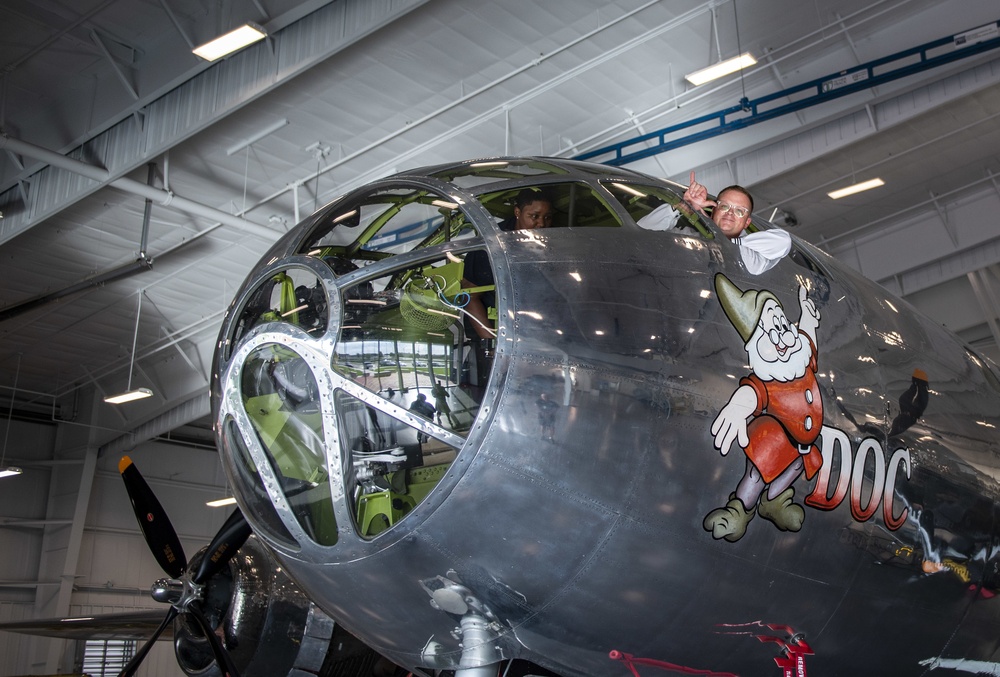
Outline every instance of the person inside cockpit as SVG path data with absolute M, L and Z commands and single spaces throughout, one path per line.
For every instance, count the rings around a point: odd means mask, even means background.
M 469 293 L 469 300 L 465 307 L 469 318 L 465 326 L 471 341 L 475 360 L 474 381 L 471 385 L 484 386 L 492 362 L 493 342 L 495 338 L 494 325 L 488 314 L 488 308 L 496 306 L 496 291 Z M 525 188 L 517 194 L 512 215 L 497 225 L 503 231 L 530 230 L 551 226 L 555 215 L 554 200 L 549 193 L 541 189 Z M 462 288 L 470 288 L 495 285 L 493 269 L 485 250 L 475 250 L 465 256 Z
M 528 230 L 551 226 L 555 212 L 551 196 L 544 191 L 527 188 L 520 191 L 515 198 L 513 214 L 498 225 L 503 231 Z M 463 288 L 494 285 L 494 275 L 486 251 L 478 250 L 469 253 L 465 258 Z M 472 324 L 476 335 L 482 339 L 493 339 L 492 322 L 488 317 L 487 307 L 495 307 L 495 293 L 491 291 L 471 294 L 466 309 L 475 319 Z
M 748 190 L 738 185 L 727 186 L 719 194 L 717 200 L 710 200 L 706 187 L 695 180 L 695 174 L 692 170 L 690 174 L 690 184 L 683 196 L 683 202 L 678 205 L 682 210 L 686 207 L 710 218 L 731 241 L 738 245 L 744 263 L 751 274 L 760 274 L 774 267 L 791 249 L 791 239 L 786 231 L 776 228 L 749 233 L 745 230 L 750 223 L 754 200 Z M 638 226 L 651 230 L 669 230 L 675 228 L 680 214 L 675 208 L 664 203 L 639 220 Z M 706 207 L 713 207 L 710 216 L 706 213 Z

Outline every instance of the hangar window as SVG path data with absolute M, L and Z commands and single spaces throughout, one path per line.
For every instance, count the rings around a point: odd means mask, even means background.
M 135 654 L 137 640 L 99 640 L 87 639 L 84 644 L 81 669 L 88 675 L 92 677 L 113 677 L 117 675 L 124 669 Z

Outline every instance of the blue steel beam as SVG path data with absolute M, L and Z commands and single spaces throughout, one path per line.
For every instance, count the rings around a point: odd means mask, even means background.
M 619 166 L 703 140 L 741 129 L 838 98 L 1000 47 L 1000 36 L 969 43 L 968 37 L 975 33 L 996 35 L 999 21 L 943 38 L 789 88 L 751 100 L 742 97 L 739 104 L 697 118 L 575 156 L 574 159 L 599 161 L 614 166 Z M 776 100 L 810 91 L 809 97 L 770 108 L 765 107 Z M 712 127 L 670 140 L 665 137 L 675 133 L 711 123 L 718 123 Z M 655 140 L 656 145 L 625 153 L 627 148 Z M 950 46 L 954 47 L 952 51 L 929 56 L 930 52 Z M 611 159 L 600 159 L 610 153 Z M 891 66 L 900 60 L 906 63 Z

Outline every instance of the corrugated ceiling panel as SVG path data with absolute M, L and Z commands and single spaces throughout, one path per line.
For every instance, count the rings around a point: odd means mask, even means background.
M 266 84 L 275 84 L 300 72 L 316 61 L 326 57 L 427 1 L 422 0 L 341 0 L 307 16 L 266 41 L 253 45 L 235 56 L 217 63 L 185 84 L 151 104 L 146 111 L 146 138 L 136 132 L 135 122 L 130 118 L 119 123 L 86 144 L 86 156 L 93 162 L 92 152 L 111 161 L 112 177 L 119 176 L 233 111 L 267 89 Z M 29 213 L 12 211 L 0 229 L 0 244 L 97 188 L 97 184 L 57 180 L 53 183 L 45 180 L 45 175 L 57 171 L 47 166 L 34 176 L 32 187 L 37 205 Z M 285 65 L 276 74 L 272 43 L 282 52 L 286 43 L 295 43 L 291 54 L 286 53 L 278 60 Z M 330 42 L 330 35 L 339 33 L 346 36 L 339 42 Z M 308 41 L 298 37 L 301 30 L 312 37 Z M 11 203 L 10 199 L 0 198 L 0 203 Z

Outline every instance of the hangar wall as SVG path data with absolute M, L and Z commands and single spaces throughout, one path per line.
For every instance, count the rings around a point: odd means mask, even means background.
M 23 475 L 0 479 L 0 514 L 9 517 L 1 524 L 3 551 L 0 555 L 0 622 L 25 619 L 90 615 L 164 608 L 149 597 L 149 586 L 163 575 L 141 536 L 117 468 L 121 454 L 108 454 L 97 459 L 97 448 L 85 443 L 91 428 L 80 423 L 20 420 L 15 415 L 7 439 L 7 463 L 22 465 Z M 229 514 L 229 509 L 206 507 L 206 501 L 222 497 L 226 491 L 225 479 L 215 451 L 153 440 L 127 451 L 169 514 L 189 558 L 208 542 Z M 74 642 L 0 632 L 0 677 L 29 674 L 71 673 L 76 649 Z M 175 663 L 171 642 L 159 642 L 142 666 L 146 677 L 174 677 L 183 674 Z M 89 489 L 87 497 L 80 497 L 80 487 Z

